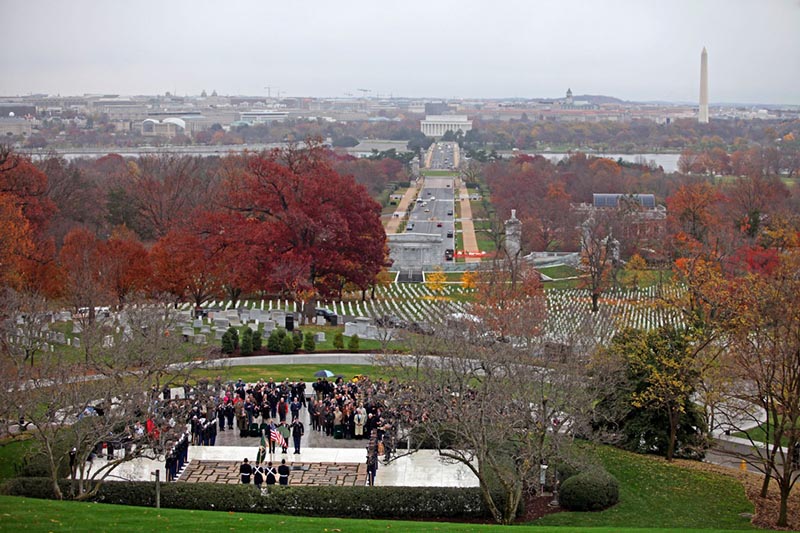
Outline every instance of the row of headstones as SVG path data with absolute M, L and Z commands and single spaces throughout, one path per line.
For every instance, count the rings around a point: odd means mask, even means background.
M 597 337 L 604 342 L 609 341 L 620 328 L 628 326 L 644 329 L 649 329 L 667 325 L 678 325 L 682 323 L 679 314 L 647 306 L 646 302 L 655 298 L 655 292 L 645 290 L 643 294 L 625 290 L 621 291 L 609 291 L 608 296 L 622 300 L 611 304 L 601 305 L 599 312 L 592 315 L 592 321 Z M 590 314 L 590 294 L 584 290 L 574 291 L 548 291 L 548 315 L 545 321 L 545 328 L 548 334 L 558 334 L 567 335 L 576 333 L 584 324 L 583 318 Z

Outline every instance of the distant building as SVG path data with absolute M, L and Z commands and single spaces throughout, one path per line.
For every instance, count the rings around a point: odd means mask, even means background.
M 27 104 L 8 102 L 10 103 L 0 102 L 0 117 L 9 117 L 13 112 L 13 116 L 20 118 L 27 116 L 36 116 L 36 106 Z
M 573 205 L 573 209 L 582 221 L 587 221 L 604 212 L 609 213 L 615 211 L 609 218 L 614 228 L 613 233 L 623 251 L 625 257 L 637 252 L 648 258 L 657 259 L 662 255 L 661 251 L 666 233 L 667 210 L 665 206 L 656 204 L 654 194 L 630 194 L 612 193 L 610 194 L 593 194 L 593 200 L 591 204 L 584 203 Z
M 10 117 L 6 116 L 4 117 L 0 117 L 0 138 L 3 138 L 17 136 L 22 136 L 26 137 L 32 134 L 32 125 L 31 121 L 16 117 Z
M 249 110 L 249 111 L 240 111 L 239 122 L 252 125 L 255 124 L 267 124 L 273 122 L 281 122 L 288 119 L 288 111 L 272 110 Z
M 586 100 L 574 100 L 573 94 L 570 88 L 568 88 L 565 98 L 561 102 L 560 107 L 561 109 L 580 110 L 594 110 L 599 109 L 599 106 L 590 102 Z
M 455 133 L 460 130 L 464 134 L 472 129 L 472 121 L 465 115 L 428 115 L 425 119 L 421 121 L 421 130 L 423 134 L 429 137 L 441 137 L 448 131 Z
M 186 130 L 186 122 L 179 118 L 170 117 L 163 120 L 159 120 L 151 118 L 146 119 L 142 122 L 141 129 L 142 136 L 159 136 L 172 138 L 180 134 L 184 134 Z
M 708 58 L 706 48 L 704 47 L 701 53 L 701 72 L 700 89 L 699 106 L 698 123 L 709 123 L 709 109 L 708 86 Z

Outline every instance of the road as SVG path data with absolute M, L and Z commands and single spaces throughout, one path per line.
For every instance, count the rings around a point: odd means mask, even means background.
M 426 165 L 429 170 L 452 170 L 456 168 L 457 161 L 456 160 L 457 156 L 456 152 L 458 148 L 455 142 L 437 142 L 430 146 L 426 159 Z
M 443 240 L 438 255 L 442 263 L 446 263 L 445 250 L 450 249 L 455 249 L 454 188 L 454 177 L 426 177 L 421 188 L 415 205 L 410 214 L 406 231 L 421 234 L 436 234 L 441 235 Z

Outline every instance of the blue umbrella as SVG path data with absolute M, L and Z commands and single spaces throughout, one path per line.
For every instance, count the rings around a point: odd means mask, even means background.
M 314 377 L 327 378 L 334 376 L 334 373 L 329 370 L 318 370 L 314 375 Z

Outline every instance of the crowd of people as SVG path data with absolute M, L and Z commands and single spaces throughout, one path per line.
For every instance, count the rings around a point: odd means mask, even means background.
M 300 415 L 307 408 L 312 431 L 337 439 L 366 439 L 368 484 L 374 485 L 379 459 L 390 460 L 397 437 L 396 413 L 386 405 L 387 390 L 394 384 L 360 375 L 348 381 L 341 376 L 334 379 L 318 378 L 312 385 L 313 394 L 306 396 L 306 382 L 263 380 L 246 384 L 242 379 L 224 385 L 219 377 L 212 384 L 207 380 L 200 381 L 196 389 L 185 384 L 183 398 L 175 398 L 168 388 L 154 392 L 159 422 L 147 421 L 155 426 L 145 432 L 168 430 L 185 421 L 188 432 L 180 438 L 165 442 L 167 479 L 173 480 L 185 462 L 189 445 L 214 446 L 219 432 L 239 430 L 239 437 L 260 437 L 260 444 L 254 463 L 246 459 L 240 466 L 241 483 L 288 483 L 290 468 L 282 458 L 280 466 L 273 466 L 274 453 L 288 454 L 290 444 L 295 454 L 300 454 L 305 428 Z M 177 413 L 187 413 L 183 421 Z

